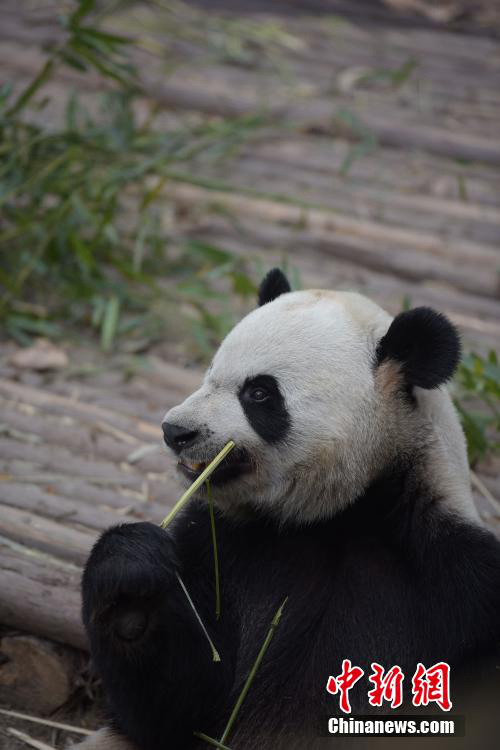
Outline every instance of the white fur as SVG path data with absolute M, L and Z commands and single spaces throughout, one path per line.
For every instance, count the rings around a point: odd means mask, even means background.
M 136 750 L 135 746 L 126 739 L 106 727 L 95 732 L 80 743 L 71 746 L 70 750 L 97 750 Z
M 399 394 L 397 366 L 389 363 L 377 369 L 373 367 L 375 347 L 390 325 L 391 317 L 376 304 L 359 294 L 315 290 L 289 293 L 251 312 L 229 333 L 216 354 L 200 389 L 164 416 L 167 421 L 203 432 L 204 439 L 182 454 L 188 461 L 208 461 L 231 439 L 250 453 L 255 470 L 220 488 L 213 487 L 214 500 L 226 511 L 240 513 L 249 502 L 263 506 L 282 520 L 309 521 L 330 517 L 353 501 L 398 452 L 423 444 L 430 446 L 426 477 L 436 491 L 444 495 L 443 506 L 470 520 L 478 520 L 470 492 L 464 437 L 446 388 L 430 392 L 416 389 L 419 408 L 413 411 Z M 268 373 L 277 379 L 293 424 L 284 442 L 274 445 L 266 444 L 252 429 L 239 402 L 238 390 L 246 378 Z

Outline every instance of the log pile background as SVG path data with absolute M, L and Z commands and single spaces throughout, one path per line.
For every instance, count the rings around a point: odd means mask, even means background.
M 500 24 L 495 19 L 450 17 L 444 25 L 421 13 L 380 3 L 244 2 L 182 5 L 177 21 L 183 29 L 210 23 L 209 5 L 230 22 L 280 26 L 278 50 L 270 57 L 257 50 L 250 61 L 216 53 L 210 34 L 168 36 L 162 29 L 160 11 L 149 4 L 135 3 L 115 20 L 118 31 L 140 28 L 144 45 L 138 56 L 148 93 L 174 119 L 222 115 L 265 115 L 267 124 L 257 135 L 221 163 L 200 159 L 195 176 L 176 174 L 168 189 L 169 218 L 179 236 L 197 238 L 241 254 L 260 257 L 266 269 L 286 258 L 300 272 L 303 286 L 360 289 L 395 314 L 404 302 L 432 305 L 449 315 L 463 332 L 465 348 L 481 352 L 498 347 L 500 335 L 499 273 L 500 265 Z M 86 679 L 85 640 L 80 620 L 79 584 L 82 566 L 97 535 L 112 524 L 143 519 L 160 520 L 179 495 L 171 460 L 162 446 L 160 425 L 163 413 L 198 386 L 202 373 L 179 348 L 162 346 L 148 355 L 146 367 L 132 371 L 122 356 L 104 356 L 92 348 L 68 349 L 70 366 L 56 375 L 21 371 L 10 363 L 13 344 L 0 345 L 0 622 L 3 634 L 0 669 L 0 701 L 49 714 L 65 704 L 72 691 L 71 678 Z M 0 28 L 0 64 L 3 75 L 20 85 L 30 79 L 41 61 L 40 43 L 58 37 L 50 2 L 39 7 L 25 0 L 3 0 Z M 480 479 L 494 499 L 476 494 L 480 514 L 497 534 L 500 530 L 498 462 L 479 466 Z M 50 700 L 37 689 L 32 664 L 46 664 L 40 684 L 63 686 Z M 78 78 L 68 72 L 49 85 L 55 97 Z M 95 96 L 87 76 L 83 96 Z M 169 71 L 167 75 L 163 51 L 168 50 Z

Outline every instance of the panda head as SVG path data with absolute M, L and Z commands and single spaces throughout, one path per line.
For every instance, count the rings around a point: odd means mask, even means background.
M 240 513 L 258 508 L 284 520 L 315 520 L 331 516 L 357 498 L 398 456 L 428 442 L 434 419 L 449 421 L 462 443 L 463 438 L 446 392 L 439 387 L 452 376 L 460 357 L 459 337 L 447 318 L 429 308 L 418 308 L 399 314 L 394 320 L 376 304 L 359 294 L 318 290 L 292 292 L 284 274 L 276 268 L 266 276 L 259 289 L 259 307 L 246 316 L 225 338 L 207 371 L 202 387 L 165 415 L 163 426 L 166 443 L 177 455 L 179 472 L 188 486 L 231 438 L 237 445 L 211 477 L 213 499 L 227 512 Z M 426 401 L 433 388 L 438 397 Z M 457 448 L 463 464 L 463 447 Z

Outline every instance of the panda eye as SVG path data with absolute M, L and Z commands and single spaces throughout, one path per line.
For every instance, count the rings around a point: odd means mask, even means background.
M 249 397 L 250 397 L 252 401 L 258 402 L 262 402 L 266 401 L 269 397 L 269 393 L 265 389 L 261 387 L 257 387 L 252 389 L 249 393 Z

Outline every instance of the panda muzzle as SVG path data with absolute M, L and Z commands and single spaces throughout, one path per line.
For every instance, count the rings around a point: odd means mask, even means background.
M 251 471 L 252 467 L 249 455 L 244 449 L 239 449 L 231 452 L 219 466 L 212 473 L 210 479 L 214 485 L 225 483 L 231 479 L 235 479 L 243 474 Z M 179 457 L 178 463 L 178 467 L 187 478 L 193 481 L 198 477 L 208 464 L 208 462 L 202 461 L 194 461 L 190 460 L 185 457 Z

